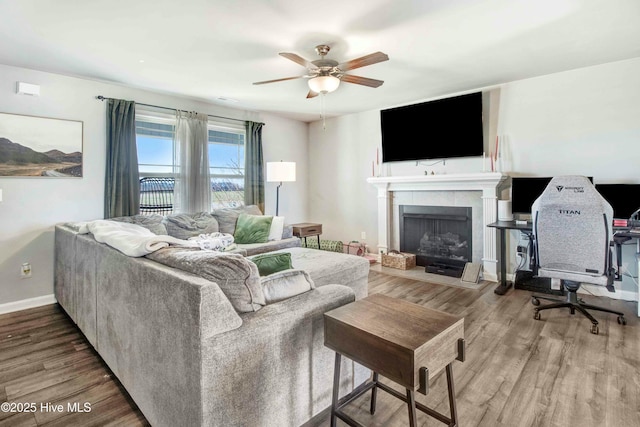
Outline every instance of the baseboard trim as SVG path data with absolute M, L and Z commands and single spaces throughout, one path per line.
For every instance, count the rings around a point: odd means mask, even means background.
M 629 301 L 638 301 L 638 294 L 637 292 L 615 289 L 615 292 L 609 292 L 606 287 L 595 285 L 586 284 L 582 284 L 577 293 L 596 295 L 594 296 L 608 297 L 614 299 Z
M 628 301 L 638 301 L 638 292 L 622 290 L 616 288 L 614 292 L 610 292 L 603 286 L 589 284 L 583 283 L 578 291 L 579 294 L 590 294 L 595 296 L 604 297 L 621 300 Z M 515 276 L 514 274 L 507 274 L 507 279 L 513 283 Z M 614 282 L 614 286 L 618 283 Z
M 57 301 L 53 293 L 49 295 L 41 296 L 12 302 L 8 303 L 0 304 L 0 314 L 4 314 L 42 306 L 56 303 Z

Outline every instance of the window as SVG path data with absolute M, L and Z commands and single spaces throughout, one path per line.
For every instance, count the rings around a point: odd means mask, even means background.
M 148 115 L 136 114 L 136 137 L 139 171 L 140 177 L 171 177 L 173 170 L 173 143 L 175 131 L 175 119 L 169 115 L 160 115 L 154 116 Z
M 209 152 L 209 164 L 211 177 L 212 201 L 212 209 L 227 207 L 235 207 L 244 205 L 244 169 L 245 129 L 243 125 L 226 123 L 210 120 L 208 128 Z M 160 211 L 154 211 L 148 206 L 157 205 L 152 199 L 158 195 L 153 193 L 151 187 L 144 182 L 144 178 L 160 177 L 169 179 L 173 177 L 173 148 L 175 128 L 175 118 L 170 114 L 139 112 L 136 115 L 136 140 L 137 144 L 139 173 L 141 178 L 141 213 L 168 213 L 166 206 Z M 173 185 L 164 183 L 163 188 L 165 204 L 167 199 L 167 193 L 173 191 Z
M 210 121 L 208 134 L 209 146 L 209 162 L 212 185 L 212 208 L 231 207 L 243 206 L 244 202 L 244 169 L 245 159 L 244 155 L 245 141 L 245 127 L 231 127 L 227 125 L 214 124 Z

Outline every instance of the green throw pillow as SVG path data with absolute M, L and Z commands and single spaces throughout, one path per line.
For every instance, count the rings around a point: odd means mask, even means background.
M 234 234 L 234 240 L 236 244 L 267 243 L 273 217 L 261 215 L 240 214 L 238 217 Z
M 273 253 L 255 256 L 250 259 L 257 265 L 260 276 L 267 276 L 280 271 L 292 269 L 291 254 L 287 252 L 285 253 Z

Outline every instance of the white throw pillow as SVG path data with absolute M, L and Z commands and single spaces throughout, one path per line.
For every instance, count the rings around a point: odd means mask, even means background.
M 284 226 L 284 216 L 273 216 L 273 218 L 268 238 L 268 241 L 278 241 L 282 239 L 283 232 Z
M 296 296 L 316 288 L 314 283 L 307 272 L 299 269 L 287 269 L 261 278 L 262 288 L 265 298 L 266 304 L 271 304 Z

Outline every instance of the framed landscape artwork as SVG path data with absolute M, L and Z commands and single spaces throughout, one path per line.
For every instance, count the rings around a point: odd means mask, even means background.
M 4 113 L 0 113 L 0 177 L 82 177 L 83 157 L 83 121 L 78 121 L 48 118 Z

